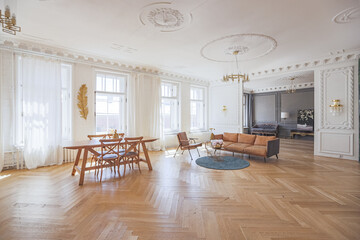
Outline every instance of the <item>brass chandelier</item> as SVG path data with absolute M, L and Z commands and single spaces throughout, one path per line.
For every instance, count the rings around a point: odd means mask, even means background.
M 294 82 L 294 81 L 296 77 L 290 77 L 289 80 L 291 81 L 291 85 L 290 86 L 286 91 L 288 93 L 295 93 L 296 91 L 296 86 Z
M 6 6 L 5 10 L 5 14 L 2 14 L 1 9 L 0 12 L 0 22 L 2 26 L 2 31 L 9 34 L 16 35 L 16 32 L 21 32 L 21 27 L 17 26 L 16 25 L 16 17 L 13 13 L 12 18 L 11 15 L 9 6 Z
M 240 83 L 242 79 L 242 83 L 243 82 L 249 81 L 249 76 L 245 74 L 240 74 L 239 69 L 238 63 L 238 59 L 237 57 L 239 53 L 239 50 L 236 50 L 232 53 L 235 57 L 236 62 L 236 66 L 238 73 L 236 74 L 224 75 L 222 80 L 225 82 L 229 82 L 230 81 L 235 82 L 236 80 L 239 84 Z

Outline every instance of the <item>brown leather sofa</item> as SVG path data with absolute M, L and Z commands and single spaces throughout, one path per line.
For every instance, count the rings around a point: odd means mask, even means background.
M 278 156 L 280 145 L 280 140 L 274 136 L 263 136 L 246 134 L 236 133 L 229 133 L 225 132 L 224 134 L 215 135 L 215 139 L 222 139 L 223 141 L 222 150 L 252 155 L 260 156 L 264 157 L 264 162 L 266 162 L 266 158 L 268 158 L 275 155 L 278 160 Z

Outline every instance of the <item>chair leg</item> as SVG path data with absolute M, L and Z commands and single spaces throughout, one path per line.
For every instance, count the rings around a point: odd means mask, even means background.
M 193 160 L 190 149 L 188 149 L 191 159 L 192 160 Z
M 126 160 L 123 165 L 124 166 L 123 177 L 125 176 L 126 168 L 126 164 L 127 166 Z
M 233 153 L 233 158 L 234 156 L 234 151 Z
M 264 161 L 266 164 L 266 157 L 264 157 Z
M 101 161 L 101 169 L 100 182 L 102 181 L 103 169 L 103 165 Z
M 185 150 L 183 150 L 182 153 L 183 154 Z
M 278 159 L 278 154 L 276 154 L 276 158 Z
M 177 152 L 180 146 L 181 145 L 179 145 L 176 150 L 175 154 L 174 155 L 174 159 L 175 157 Z
M 198 148 L 196 148 L 199 156 L 200 158 L 200 154 Z
M 141 161 L 137 160 L 137 163 L 140 174 L 141 173 L 140 162 Z

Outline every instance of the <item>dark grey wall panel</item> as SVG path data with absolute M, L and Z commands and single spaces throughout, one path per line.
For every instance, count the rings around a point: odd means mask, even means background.
M 279 137 L 289 137 L 291 129 L 296 129 L 297 119 L 297 111 L 300 109 L 314 109 L 314 88 L 308 89 L 298 89 L 295 93 L 277 92 L 254 94 L 253 97 L 254 101 L 253 108 L 254 113 L 253 124 L 266 122 L 279 124 Z M 281 119 L 281 112 L 289 112 L 289 119 Z
M 255 95 L 254 100 L 254 118 L 255 122 L 276 122 L 276 115 L 277 117 L 276 110 L 276 94 L 267 95 Z

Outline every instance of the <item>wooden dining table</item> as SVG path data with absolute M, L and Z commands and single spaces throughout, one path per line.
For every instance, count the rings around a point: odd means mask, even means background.
M 98 153 L 93 149 L 101 147 L 101 143 L 100 143 L 99 139 L 92 139 L 94 140 L 74 141 L 70 141 L 63 144 L 63 148 L 77 150 L 76 158 L 74 164 L 71 175 L 74 176 L 77 170 L 80 175 L 79 185 L 83 185 L 84 181 L 85 171 L 90 170 L 98 169 L 98 166 L 86 166 L 87 161 L 89 152 L 96 154 Z M 149 170 L 152 170 L 152 167 L 146 144 L 158 140 L 158 138 L 144 137 L 140 142 L 142 147 L 145 159 L 141 158 L 140 157 L 140 161 L 147 163 Z M 84 151 L 83 156 L 81 167 L 79 166 L 79 162 L 81 157 L 82 151 Z

